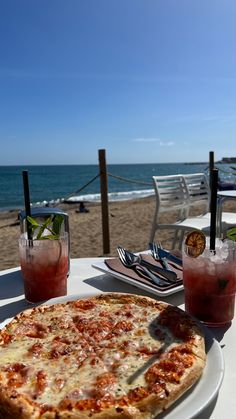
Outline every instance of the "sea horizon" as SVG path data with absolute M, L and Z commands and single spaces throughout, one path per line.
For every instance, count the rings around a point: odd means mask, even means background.
M 54 164 L 52 165 L 4 165 L 0 166 L 0 185 L 1 189 L 0 200 L 0 212 L 24 208 L 24 197 L 22 175 L 22 170 L 28 170 L 31 204 L 35 206 L 55 205 L 68 200 L 75 201 L 96 202 L 100 202 L 100 187 L 99 164 L 77 164 L 61 165 Z M 143 198 L 147 196 L 154 195 L 152 176 L 157 175 L 185 174 L 190 173 L 206 172 L 208 168 L 208 162 L 185 162 L 183 163 L 155 163 L 107 164 L 108 182 L 108 197 L 109 201 L 119 201 Z M 220 175 L 226 179 L 232 177 L 232 170 L 230 171 L 230 164 L 220 164 Z

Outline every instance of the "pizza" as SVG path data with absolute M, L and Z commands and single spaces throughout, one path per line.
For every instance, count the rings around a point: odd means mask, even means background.
M 200 378 L 205 366 L 204 336 L 198 324 L 188 315 L 177 307 L 147 297 L 130 294 L 104 293 L 93 297 L 49 305 L 41 305 L 22 312 L 0 331 L 0 418 L 32 419 L 37 418 L 54 418 L 107 419 L 112 418 L 147 419 L 154 418 L 173 403 Z

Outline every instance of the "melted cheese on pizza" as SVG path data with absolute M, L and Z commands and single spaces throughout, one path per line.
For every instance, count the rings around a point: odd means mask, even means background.
M 98 301 L 91 299 L 50 306 L 36 307 L 30 315 L 22 313 L 19 317 L 5 328 L 1 335 L 0 344 L 0 384 L 15 390 L 46 409 L 51 406 L 60 408 L 99 409 L 98 401 L 102 401 L 104 405 L 133 403 L 145 397 L 153 391 L 162 398 L 168 395 L 168 383 L 178 383 L 186 370 L 192 366 L 195 356 L 188 348 L 192 338 L 189 334 L 189 324 L 176 322 L 174 307 L 171 314 L 157 303 L 149 307 L 130 302 L 125 304 L 117 302 L 113 304 L 102 298 Z

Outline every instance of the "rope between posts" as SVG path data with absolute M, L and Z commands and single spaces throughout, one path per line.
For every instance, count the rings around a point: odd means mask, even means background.
M 116 179 L 120 180 L 124 182 L 140 184 L 141 185 L 145 185 L 152 186 L 154 185 L 150 182 L 143 182 L 138 180 L 128 179 L 121 176 L 114 175 L 111 173 L 107 173 L 107 176 L 110 176 Z M 67 197 L 62 200 L 66 201 L 72 196 L 76 195 L 88 186 L 95 180 L 103 174 L 99 173 L 95 176 L 84 185 L 80 188 L 66 196 Z
M 107 173 L 107 175 L 122 181 L 132 183 L 140 184 L 144 185 L 153 186 L 153 184 L 152 183 L 139 181 L 125 178 L 120 176 L 114 175 L 110 173 Z
M 133 183 L 142 185 L 151 186 L 152 188 L 153 184 L 150 182 L 145 182 L 131 179 L 125 178 L 121 176 L 115 175 L 111 173 L 107 172 L 107 176 L 109 176 L 115 179 L 125 182 L 129 183 Z M 93 178 L 80 188 L 66 196 L 65 200 L 66 200 L 72 196 L 79 193 L 88 186 L 95 180 L 102 175 L 102 173 L 98 173 L 97 175 L 93 177 Z M 220 167 L 219 169 L 220 171 L 224 173 L 229 174 L 236 175 L 236 173 L 230 172 L 232 173 L 222 170 Z
M 114 175 L 110 173 L 107 173 L 107 176 L 109 176 L 125 182 L 132 183 L 140 184 L 144 185 L 153 186 L 153 184 L 152 183 L 139 181 L 125 178 L 120 176 Z M 72 196 L 79 193 L 80 192 L 88 186 L 95 180 L 102 175 L 99 173 L 88 182 L 80 188 L 66 196 L 66 198 L 63 198 L 66 200 Z
M 79 193 L 80 192 L 93 182 L 95 180 L 99 177 L 100 177 L 100 174 L 97 174 L 96 176 L 92 178 L 92 179 L 79 189 L 75 191 L 68 195 L 65 199 L 67 200 L 67 199 L 75 194 Z

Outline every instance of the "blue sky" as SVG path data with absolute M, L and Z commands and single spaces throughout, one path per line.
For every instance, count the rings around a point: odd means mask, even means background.
M 216 160 L 226 156 L 236 156 L 236 0 L 0 0 L 0 136 L 1 146 L 0 165 L 37 164 L 98 164 L 98 149 L 106 149 L 107 163 L 143 163 L 207 161 L 210 149 L 214 151 Z

